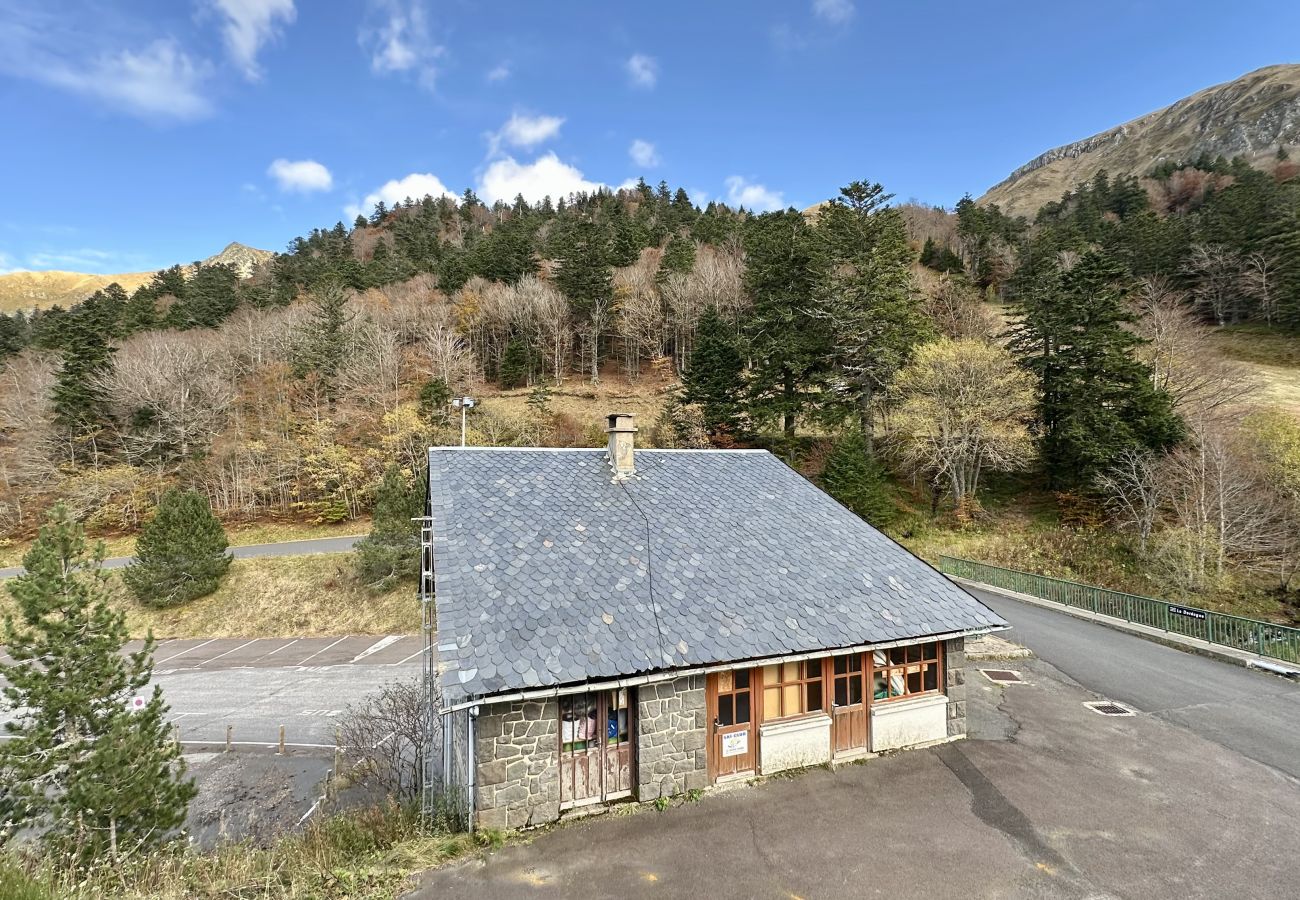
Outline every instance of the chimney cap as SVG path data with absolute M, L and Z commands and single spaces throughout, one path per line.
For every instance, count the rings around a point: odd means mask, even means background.
M 611 413 L 606 416 L 607 422 L 606 432 L 635 432 L 638 430 L 635 425 L 634 419 L 634 415 L 630 413 Z

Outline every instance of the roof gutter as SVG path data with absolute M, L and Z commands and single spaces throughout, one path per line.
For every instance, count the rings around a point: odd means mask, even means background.
M 489 703 L 517 702 L 553 698 L 592 691 L 617 689 L 661 682 L 687 676 L 800 661 L 827 656 L 837 656 L 957 638 L 975 637 L 1011 629 L 1010 624 L 943 633 L 924 637 L 849 646 L 828 650 L 820 650 L 770 657 L 741 660 L 682 669 L 662 670 L 641 675 L 518 691 L 510 693 L 483 696 L 443 707 L 440 712 L 444 714 Z

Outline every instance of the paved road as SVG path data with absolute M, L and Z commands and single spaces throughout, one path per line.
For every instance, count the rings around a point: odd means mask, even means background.
M 345 709 L 392 681 L 420 676 L 422 637 L 393 635 L 336 638 L 198 639 L 160 641 L 155 653 L 155 683 L 161 686 L 184 742 L 224 742 L 227 725 L 233 726 L 233 740 L 240 743 L 269 744 L 278 740 L 279 725 L 285 725 L 288 744 L 332 744 L 336 722 Z M 0 650 L 0 663 L 9 661 Z M 0 723 L 8 716 L 0 709 Z
M 967 687 L 971 740 L 920 750 L 896 753 L 829 771 L 821 770 L 706 794 L 699 802 L 679 801 L 661 814 L 651 807 L 571 822 L 479 859 L 424 874 L 411 900 L 494 900 L 498 898 L 747 898 L 930 898 L 934 900 L 1058 900 L 1273 898 L 1296 895 L 1294 852 L 1300 837 L 1300 787 L 1295 780 L 1153 714 L 1108 719 L 1082 706 L 1097 697 L 1040 659 L 993 664 L 1023 671 L 1026 684 L 999 688 L 972 671 Z
M 334 537 L 248 545 L 231 548 L 232 555 L 237 559 L 259 557 L 273 557 L 345 552 L 352 548 L 362 535 Z M 132 562 L 133 557 L 115 557 L 104 560 L 103 567 L 107 569 L 123 568 Z M 23 573 L 22 567 L 0 567 L 0 579 L 17 576 Z
M 1003 636 L 1028 646 L 1041 658 L 1088 689 L 1187 728 L 1246 757 L 1300 779 L 1300 685 L 1274 676 L 1171 648 L 1088 621 L 979 590 L 970 591 L 1010 622 L 1014 629 Z

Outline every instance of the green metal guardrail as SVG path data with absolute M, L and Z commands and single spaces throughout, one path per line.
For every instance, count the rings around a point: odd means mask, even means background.
M 1300 663 L 1300 629 L 1263 621 L 1223 614 L 1198 608 L 957 558 L 941 556 L 939 568 L 943 573 L 996 587 L 1010 590 L 1130 622 L 1291 663 Z

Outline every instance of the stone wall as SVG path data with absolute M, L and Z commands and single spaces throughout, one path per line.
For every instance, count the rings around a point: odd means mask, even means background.
M 515 829 L 554 821 L 559 818 L 560 794 L 558 745 L 559 709 L 556 700 L 491 704 L 483 706 L 475 724 L 477 774 L 476 798 L 477 820 L 480 827 Z
M 963 637 L 947 640 L 944 645 L 945 653 L 944 667 L 945 675 L 945 691 L 948 697 L 948 710 L 947 733 L 949 737 L 965 736 L 967 731 L 966 720 L 966 662 Z
M 640 687 L 638 695 L 637 748 L 637 769 L 638 799 L 645 801 L 705 788 L 707 782 L 705 675 L 691 675 Z

